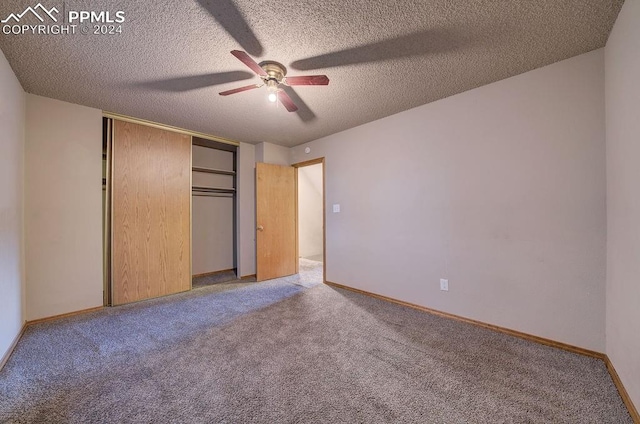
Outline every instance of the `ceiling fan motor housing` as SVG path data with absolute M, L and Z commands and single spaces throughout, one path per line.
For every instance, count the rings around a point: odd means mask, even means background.
M 267 74 L 267 76 L 263 77 L 264 80 L 268 85 L 270 80 L 275 80 L 279 84 L 283 82 L 285 75 L 286 77 L 287 70 L 285 66 L 277 62 L 273 61 L 262 61 L 259 65 Z

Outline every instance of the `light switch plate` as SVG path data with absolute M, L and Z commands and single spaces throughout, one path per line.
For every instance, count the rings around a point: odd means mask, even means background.
M 448 291 L 448 280 L 446 279 L 440 279 L 440 290 L 444 291 Z
M 340 204 L 333 204 L 333 213 L 339 213 L 340 211 Z

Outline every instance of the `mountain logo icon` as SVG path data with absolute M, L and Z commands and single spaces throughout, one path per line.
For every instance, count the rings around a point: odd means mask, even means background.
M 59 10 L 55 7 L 48 9 L 44 7 L 40 2 L 34 7 L 28 6 L 23 12 L 18 14 L 12 13 L 5 19 L 0 21 L 3 24 L 9 23 L 12 19 L 15 23 L 19 23 L 22 18 L 29 13 L 33 15 L 41 22 L 45 22 L 43 16 L 47 16 L 55 22 L 57 22 L 57 18 L 55 17 L 53 13 L 59 13 Z

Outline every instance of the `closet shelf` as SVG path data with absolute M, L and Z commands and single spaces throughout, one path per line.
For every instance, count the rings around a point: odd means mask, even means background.
M 210 168 L 200 167 L 192 167 L 192 170 L 195 172 L 209 173 L 213 174 L 230 175 L 236 175 L 236 172 L 234 171 L 223 170 Z

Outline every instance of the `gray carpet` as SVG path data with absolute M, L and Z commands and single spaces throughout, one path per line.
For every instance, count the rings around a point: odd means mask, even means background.
M 603 423 L 632 423 L 602 361 L 537 344 L 309 281 L 301 276 L 267 282 L 218 284 L 183 294 L 30 326 L 0 376 L 0 422 L 145 423 Z M 304 267 L 306 275 L 319 274 L 312 264 Z

